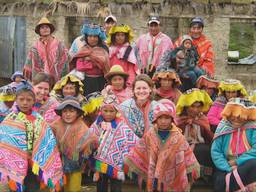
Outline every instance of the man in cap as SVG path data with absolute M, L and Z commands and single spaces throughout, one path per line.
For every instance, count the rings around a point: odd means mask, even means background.
M 109 31 L 112 26 L 116 25 L 117 21 L 116 17 L 113 15 L 109 15 L 105 18 L 104 23 L 105 21 L 104 26 L 106 33 L 107 35 Z
M 165 34 L 161 32 L 160 24 L 160 20 L 158 16 L 151 16 L 148 21 L 148 28 L 149 32 L 140 36 L 136 44 L 136 46 L 138 50 L 138 57 L 141 58 L 137 60 L 141 60 L 141 69 L 143 73 L 147 73 L 148 74 L 152 77 L 154 73 L 156 68 L 160 63 L 160 59 L 164 52 L 168 50 L 173 49 L 173 44 L 170 38 Z
M 212 49 L 212 45 L 211 41 L 207 39 L 205 35 L 203 33 L 204 23 L 203 19 L 199 17 L 196 17 L 191 20 L 190 25 L 189 35 L 192 37 L 192 42 L 195 47 L 197 47 L 197 51 L 199 55 L 198 67 L 202 68 L 208 75 L 213 76 L 214 76 L 214 63 L 213 61 L 214 53 Z M 181 45 L 182 41 L 182 37 L 179 37 L 175 43 L 175 47 L 179 47 Z
M 37 40 L 29 51 L 27 57 L 24 67 L 23 71 L 25 79 L 31 80 L 36 74 L 40 72 L 44 72 L 52 76 L 57 81 L 63 76 L 67 74 L 68 70 L 68 53 L 64 43 L 55 38 L 52 34 L 55 30 L 54 26 L 47 18 L 43 17 L 39 22 L 35 28 L 35 32 L 39 35 L 39 39 Z

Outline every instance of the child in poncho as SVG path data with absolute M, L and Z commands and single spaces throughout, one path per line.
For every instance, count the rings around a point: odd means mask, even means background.
M 111 192 L 122 192 L 122 183 L 125 179 L 124 158 L 135 144 L 137 140 L 136 136 L 133 132 L 119 115 L 115 100 L 109 96 L 104 101 L 102 105 L 100 114 L 94 123 L 91 127 L 93 129 L 99 140 L 98 143 L 98 148 L 94 156 L 95 160 L 95 169 L 96 171 L 94 180 L 97 180 L 97 192 L 108 192 L 108 180 L 110 180 L 110 184 Z
M 1 182 L 9 181 L 10 190 L 20 192 L 25 191 L 30 192 L 43 191 L 39 188 L 42 182 L 49 187 L 58 191 L 63 183 L 62 176 L 63 178 L 62 165 L 59 152 L 57 147 L 56 140 L 52 131 L 43 118 L 36 112 L 32 110 L 35 100 L 35 95 L 32 90 L 32 86 L 25 81 L 23 81 L 17 86 L 16 99 L 17 106 L 12 113 L 10 113 L 0 125 L 0 153 L 2 157 L 0 160 L 0 164 Z
M 78 101 L 75 97 L 69 96 L 64 98 L 63 102 L 55 109 L 56 114 L 58 114 L 61 118 L 53 122 L 51 126 L 55 135 L 57 139 L 61 154 L 62 158 L 63 166 L 63 171 L 67 177 L 67 185 L 64 186 L 64 192 L 77 192 L 81 191 L 81 181 L 82 177 L 81 173 L 83 160 L 89 156 L 92 152 L 92 148 L 96 145 L 96 137 L 91 130 L 89 130 L 87 126 L 83 120 L 83 111 Z
M 180 129 L 175 126 L 175 112 L 176 114 L 175 106 L 172 102 L 166 99 L 159 100 L 159 104 L 155 107 L 154 115 L 153 126 L 136 145 L 134 149 L 129 154 L 125 160 L 129 167 L 129 170 L 136 173 L 147 181 L 147 189 L 149 192 L 172 191 L 189 191 L 193 181 L 199 177 L 200 171 L 200 167 L 190 147 L 185 138 L 182 134 Z
M 253 103 L 246 99 L 238 98 L 232 98 L 227 104 L 224 109 L 222 113 L 223 118 L 219 124 L 214 135 L 214 137 L 211 149 L 211 153 L 212 159 L 217 169 L 216 170 L 214 184 L 214 188 L 216 192 L 223 191 L 240 191 L 238 192 L 247 191 L 249 192 L 256 191 L 256 150 L 256 107 Z

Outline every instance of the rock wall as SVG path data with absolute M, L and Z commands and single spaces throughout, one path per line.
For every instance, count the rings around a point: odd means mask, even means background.
M 72 1 L 58 1 L 54 4 L 37 3 L 24 5 L 21 0 L 16 6 L 11 6 L 7 3 L 2 4 L 0 15 L 10 15 L 25 16 L 27 21 L 27 42 L 26 47 L 27 51 L 31 47 L 33 42 L 38 38 L 34 31 L 35 25 L 43 15 L 47 15 L 50 20 L 55 24 L 56 28 L 55 36 L 64 41 L 67 47 L 69 47 L 73 39 L 79 35 L 81 26 L 85 17 L 89 18 L 94 21 L 103 24 L 103 17 L 110 13 L 110 12 L 117 16 L 119 23 L 123 23 L 132 26 L 135 35 L 135 39 L 141 34 L 147 32 L 147 27 L 146 23 L 150 13 L 156 13 L 160 15 L 162 24 L 162 31 L 168 34 L 174 40 L 180 35 L 187 33 L 190 19 L 197 15 L 202 16 L 205 20 L 205 25 L 204 32 L 209 39 L 213 42 L 215 54 L 216 72 L 216 77 L 220 79 L 229 78 L 237 78 L 241 80 L 246 84 L 248 88 L 253 89 L 256 78 L 255 79 L 256 66 L 240 66 L 227 64 L 227 54 L 229 43 L 230 23 L 235 20 L 236 21 L 256 23 L 256 0 L 165 0 L 135 0 L 92 0 L 88 1 L 80 1 L 69 3 Z M 256 53 L 256 33 L 255 31 L 253 46 L 254 53 Z M 0 5 L 4 1 L 0 0 Z

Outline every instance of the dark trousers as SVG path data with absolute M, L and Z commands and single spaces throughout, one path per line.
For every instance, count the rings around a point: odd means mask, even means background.
M 100 177 L 100 178 L 97 183 L 97 192 L 108 192 L 108 183 L 110 180 L 110 192 L 121 192 L 122 190 L 122 181 L 115 179 L 110 178 L 110 177 L 105 174 L 101 174 Z
M 246 161 L 244 164 L 243 164 L 238 167 L 237 170 L 240 177 L 242 181 L 245 186 L 254 182 L 256 182 L 256 160 L 254 159 Z M 226 188 L 226 185 L 225 178 L 228 172 L 217 170 L 214 175 L 214 191 L 217 192 L 224 192 Z M 240 189 L 239 185 L 238 185 L 234 176 L 232 172 L 230 179 L 230 182 L 229 187 L 231 192 L 235 191 Z

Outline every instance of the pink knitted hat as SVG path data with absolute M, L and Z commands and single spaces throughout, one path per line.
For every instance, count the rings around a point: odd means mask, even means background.
M 157 106 L 155 108 L 153 116 L 153 121 L 154 123 L 157 119 L 158 118 L 162 115 L 167 115 L 172 117 L 175 123 L 176 123 L 176 109 L 175 104 L 171 101 L 167 99 L 161 99 L 160 101 L 159 99 Z

